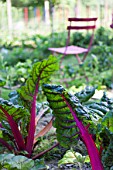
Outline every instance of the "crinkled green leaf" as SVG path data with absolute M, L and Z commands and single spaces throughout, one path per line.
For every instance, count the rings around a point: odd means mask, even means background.
M 19 95 L 15 89 L 14 91 L 12 91 L 8 94 L 9 98 L 9 101 L 13 103 L 15 105 L 19 104 Z
M 106 92 L 104 92 L 102 97 L 101 100 L 101 101 L 106 102 L 109 104 L 110 107 L 113 103 L 113 99 L 108 98 Z M 113 107 L 112 106 L 112 108 L 113 108 Z
M 55 116 L 55 120 L 53 124 L 57 129 L 56 131 L 57 133 L 57 138 L 61 145 L 62 145 L 65 147 L 69 147 L 71 142 L 75 144 L 75 140 L 78 136 L 79 131 L 74 120 L 69 108 L 64 101 L 61 95 L 63 93 L 71 105 L 74 111 L 75 110 L 77 114 L 77 116 L 81 119 L 85 117 L 87 119 L 91 118 L 90 117 L 88 113 L 87 114 L 87 109 L 84 108 L 79 101 L 79 99 L 75 96 L 68 93 L 62 86 L 53 85 L 49 85 L 45 84 L 43 89 L 49 103 L 49 104 L 53 111 L 53 113 Z
M 3 109 L 4 107 L 4 110 L 8 112 L 9 115 L 13 116 L 13 119 L 17 122 L 22 118 L 28 116 L 29 114 L 29 113 L 25 108 L 18 105 L 15 105 L 8 101 L 9 100 L 5 100 L 1 98 L 0 99 L 0 105 Z M 3 111 L 0 109 L 0 121 L 6 120 L 7 122 L 7 119 Z
M 88 128 L 85 127 L 83 123 L 88 123 L 86 119 L 90 119 L 90 115 L 89 114 L 88 109 L 83 107 L 76 96 L 74 95 L 69 94 L 62 86 L 52 85 L 45 84 L 43 89 L 51 108 L 52 108 L 53 112 L 53 113 L 55 116 L 55 118 L 59 118 L 58 120 L 56 119 L 54 119 L 60 122 L 56 122 L 60 125 L 57 128 L 57 135 L 62 134 L 58 140 L 59 140 L 60 144 L 63 144 L 63 146 L 67 145 L 67 140 L 69 137 L 70 141 L 69 139 L 70 144 L 71 144 L 77 140 L 74 140 L 77 135 L 79 133 L 88 151 L 92 167 L 92 169 L 98 169 L 103 170 L 103 166 L 101 162 L 98 150 L 96 146 L 92 137 L 88 131 Z M 66 128 L 60 119 L 60 114 L 61 115 L 65 115 L 65 119 L 67 119 L 67 121 L 73 121 L 69 119 L 69 115 L 71 114 L 72 115 L 75 122 L 75 126 L 76 132 L 75 134 L 71 133 L 70 134 L 70 130 L 72 133 L 72 127 L 71 129 L 68 127 L 69 128 L 65 131 Z M 64 144 L 62 143 L 61 142 L 63 136 L 65 139 Z M 60 103 L 62 102 L 63 104 Z M 57 95 L 57 99 L 56 97 Z M 64 104 L 63 102 L 64 100 Z M 58 106 L 58 110 L 57 108 Z M 58 139 L 58 136 L 57 137 Z M 74 139 L 73 138 L 74 136 Z
M 85 89 L 77 93 L 75 93 L 75 96 L 79 98 L 80 102 L 85 102 L 89 100 L 94 94 L 95 92 L 95 88 L 93 87 L 87 86 Z

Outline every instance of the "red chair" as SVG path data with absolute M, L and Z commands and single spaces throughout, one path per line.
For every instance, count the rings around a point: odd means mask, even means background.
M 60 62 L 61 65 L 62 61 L 66 55 L 75 55 L 76 59 L 77 59 L 79 64 L 80 64 L 85 60 L 88 53 L 90 51 L 94 36 L 94 31 L 96 27 L 96 22 L 97 18 L 68 18 L 68 20 L 70 23 L 71 24 L 67 27 L 68 33 L 68 37 L 66 42 L 66 46 L 65 47 L 55 48 L 48 48 L 53 54 L 56 53 L 64 54 L 63 55 Z M 70 36 L 71 30 L 92 30 L 92 32 L 88 47 L 89 48 L 78 47 L 80 46 L 69 45 L 70 41 Z M 84 55 L 82 59 L 79 56 L 79 54 L 81 54 L 84 53 Z M 74 22 L 77 25 L 73 25 Z M 93 23 L 91 26 L 90 24 L 93 22 Z M 77 24 L 78 22 L 79 26 Z M 86 23 L 85 24 L 85 25 L 82 24 Z

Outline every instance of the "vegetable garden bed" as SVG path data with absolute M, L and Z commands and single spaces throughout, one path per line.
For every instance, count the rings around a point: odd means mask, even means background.
M 98 170 L 112 170 L 113 166 L 113 160 L 112 162 L 113 152 L 113 94 L 111 89 L 113 84 L 112 77 L 113 59 L 111 47 L 106 46 L 101 43 L 98 48 L 94 47 L 95 54 L 90 54 L 90 60 L 87 60 L 84 64 L 77 66 L 76 64 L 73 69 L 72 65 L 67 65 L 65 59 L 63 70 L 59 70 L 59 60 L 52 55 L 43 60 L 43 57 L 37 59 L 35 54 L 32 61 L 30 58 L 26 60 L 26 52 L 28 52 L 30 57 L 31 53 L 30 52 L 34 50 L 37 56 L 37 51 L 40 40 L 36 38 L 31 40 L 35 42 L 35 46 L 38 42 L 37 49 L 27 49 L 28 51 L 23 51 L 22 55 L 25 55 L 25 60 L 18 63 L 18 59 L 23 57 L 17 52 L 22 50 L 25 46 L 17 48 L 17 46 L 13 52 L 13 48 L 9 50 L 8 55 L 6 53 L 6 60 L 4 60 L 3 53 L 1 55 L 0 66 L 1 64 L 0 94 L 2 98 L 0 98 L 0 146 L 1 150 L 0 159 L 0 169 L 4 168 L 9 169 L 13 168 L 25 170 L 26 168 L 30 170 L 41 169 L 67 169 L 65 168 L 71 169 L 78 168 Z M 8 57 L 9 54 L 14 57 L 14 62 L 12 66 L 8 62 L 9 58 Z M 64 78 L 70 78 L 74 81 L 64 83 L 59 85 Z M 46 52 L 48 46 L 47 39 L 45 39 L 41 42 L 41 46 L 45 42 L 47 46 L 43 46 Z M 8 95 L 4 89 L 7 87 L 12 92 Z M 55 128 L 53 134 L 49 131 L 53 124 L 54 128 Z M 45 162 L 49 165 L 45 166 L 44 161 L 40 158 L 45 158 Z M 104 86 L 106 93 L 101 91 Z M 17 58 L 13 56 L 13 54 L 17 54 Z M 43 53 L 43 49 L 39 54 Z M 99 56 L 95 56 L 97 52 Z M 17 59 L 16 65 L 15 63 L 15 59 Z M 17 89 L 13 89 L 16 85 Z M 46 132 L 50 132 L 47 136 Z M 73 62 L 73 56 L 71 56 L 72 60 Z M 13 60 L 9 59 L 11 63 Z M 106 60 L 106 55 L 108 56 Z

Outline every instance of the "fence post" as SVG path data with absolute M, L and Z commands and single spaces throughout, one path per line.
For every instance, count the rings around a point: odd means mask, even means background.
M 24 9 L 24 18 L 25 24 L 27 27 L 28 23 L 28 8 L 26 6 Z
M 11 34 L 12 34 L 12 17 L 11 4 L 11 0 L 7 0 L 7 10 L 8 24 L 8 29 Z

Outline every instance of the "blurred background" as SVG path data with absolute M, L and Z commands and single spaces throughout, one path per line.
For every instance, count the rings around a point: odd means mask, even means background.
M 27 30 L 31 30 L 41 34 L 48 34 L 52 32 L 56 32 L 65 30 L 67 23 L 67 21 L 66 23 L 68 17 L 98 17 L 97 27 L 98 25 L 98 27 L 102 26 L 109 27 L 112 21 L 113 1 L 113 0 L 23 0 L 0 0 L 0 29 L 3 34 L 4 30 L 5 32 L 9 31 L 9 32 L 14 34 L 18 34 L 22 32 L 26 32 Z
M 10 90 L 16 88 L 21 85 L 25 83 L 30 72 L 32 66 L 35 62 L 43 60 L 48 58 L 51 53 L 48 49 L 50 47 L 62 47 L 65 45 L 67 36 L 67 21 L 68 17 L 98 17 L 93 44 L 91 51 L 88 55 L 86 60 L 83 65 L 78 65 L 74 55 L 69 55 L 71 56 L 65 58 L 62 64 L 64 68 L 62 74 L 58 72 L 54 77 L 52 81 L 57 84 L 61 84 L 67 88 L 75 87 L 77 88 L 82 87 L 86 85 L 91 85 L 96 86 L 101 89 L 113 89 L 113 29 L 111 29 L 110 25 L 113 25 L 113 0 L 0 0 L 0 80 L 3 79 L 5 80 L 5 87 L 3 87 L 0 95 L 4 95 L 4 90 L 6 94 L 6 88 Z M 91 31 L 84 31 L 78 32 L 78 31 L 71 34 L 71 38 L 70 45 L 76 45 L 84 47 L 88 46 L 91 34 Z M 71 78 L 72 81 L 67 82 L 63 82 L 63 80 L 67 80 Z M 59 62 L 62 56 L 63 55 L 57 55 Z

